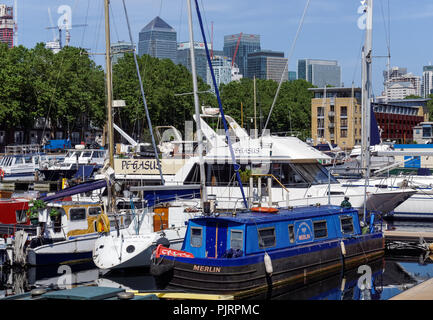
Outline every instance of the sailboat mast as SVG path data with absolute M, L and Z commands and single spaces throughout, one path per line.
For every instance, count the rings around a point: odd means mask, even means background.
M 109 6 L 110 0 L 104 0 L 105 12 L 105 27 L 106 49 L 106 78 L 107 100 L 107 129 L 108 133 L 109 153 L 109 163 L 110 167 L 114 168 L 114 143 L 113 132 L 112 109 L 112 76 L 111 53 L 110 31 L 109 12 Z
M 196 122 L 197 128 L 198 150 L 199 156 L 200 178 L 201 200 L 203 209 L 203 202 L 207 202 L 206 183 L 205 185 L 206 179 L 204 166 L 203 153 L 203 140 L 201 126 L 200 110 L 199 105 L 198 90 L 196 70 L 195 60 L 194 43 L 194 38 L 192 22 L 192 17 L 191 0 L 187 0 L 188 8 L 188 17 L 190 45 L 190 54 L 191 66 L 193 82 L 193 91 L 195 110 Z
M 362 54 L 362 125 L 362 167 L 366 169 L 369 164 L 370 133 L 371 105 L 371 87 L 372 57 L 372 20 L 373 0 L 366 0 L 366 15 L 367 13 L 365 36 L 365 41 Z
M 367 213 L 366 212 L 366 197 L 367 186 L 369 182 L 370 152 L 371 111 L 371 88 L 372 80 L 371 82 L 372 70 L 372 36 L 373 4 L 373 0 L 366 0 L 365 13 L 366 11 L 366 18 L 365 41 L 362 54 L 362 144 L 361 153 L 362 167 L 365 171 L 364 209 L 364 222 L 365 222 Z

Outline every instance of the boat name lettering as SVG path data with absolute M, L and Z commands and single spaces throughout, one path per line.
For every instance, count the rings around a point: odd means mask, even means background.
M 311 221 L 301 221 L 295 223 L 296 237 L 296 239 L 297 243 L 308 242 L 313 241 L 312 225 Z
M 194 265 L 193 267 L 193 271 L 208 272 L 217 273 L 221 272 L 221 267 L 209 266 L 204 266 Z
M 182 257 L 191 258 L 191 254 L 187 252 L 183 252 L 178 250 L 173 250 L 165 248 L 163 248 L 160 250 L 160 254 L 163 255 L 179 257 Z
M 129 170 L 131 169 L 135 172 L 141 170 L 152 170 L 159 169 L 155 160 L 122 160 L 122 170 Z
M 234 148 L 235 153 L 242 154 L 256 154 L 260 153 L 260 148 Z

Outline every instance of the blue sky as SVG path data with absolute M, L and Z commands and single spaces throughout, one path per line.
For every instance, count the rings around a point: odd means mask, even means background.
M 289 69 L 296 71 L 297 60 L 304 58 L 329 59 L 338 60 L 342 68 L 342 80 L 345 86 L 351 86 L 352 81 L 359 87 L 361 83 L 360 49 L 364 39 L 364 33 L 357 27 L 359 0 L 311 0 L 304 23 L 289 63 Z M 203 17 L 209 32 L 207 36 L 210 42 L 211 20 L 214 25 L 214 48 L 222 49 L 224 35 L 241 32 L 260 34 L 262 49 L 282 51 L 288 56 L 307 0 L 269 0 L 265 1 L 249 0 L 199 0 Z M 422 76 L 422 67 L 433 61 L 433 44 L 431 32 L 433 28 L 433 0 L 374 0 L 373 56 L 387 56 L 387 39 L 390 34 L 391 66 L 407 67 L 408 71 Z M 84 47 L 95 53 L 101 53 L 105 51 L 103 0 L 18 0 L 18 43 L 31 48 L 37 43 L 52 40 L 54 31 L 45 28 L 51 25 L 47 8 L 51 9 L 53 24 L 57 24 L 57 20 L 61 15 L 56 12 L 60 5 L 69 5 L 72 10 L 72 25 L 88 23 L 87 27 L 71 28 L 71 45 Z M 158 15 L 174 28 L 178 34 L 178 41 L 188 41 L 186 0 L 126 0 L 134 41 L 137 42 L 140 29 Z M 112 42 L 129 39 L 121 0 L 111 0 L 112 13 L 111 20 L 111 36 Z M 373 61 L 373 72 L 374 94 L 379 96 L 383 88 L 383 71 L 386 67 L 386 59 L 377 57 Z M 94 55 L 97 64 L 104 64 L 103 56 Z M 202 40 L 198 28 L 195 28 L 195 40 Z M 13 0 L 4 0 L 0 2 L 11 5 Z

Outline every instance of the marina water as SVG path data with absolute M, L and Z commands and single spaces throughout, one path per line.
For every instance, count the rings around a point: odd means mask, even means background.
M 303 283 L 269 291 L 253 298 L 254 299 L 312 300 L 387 300 L 408 289 L 420 283 L 433 277 L 433 257 L 424 252 L 405 250 L 403 254 L 387 253 L 384 257 L 354 269 L 310 283 Z M 35 287 L 70 288 L 75 286 L 92 285 L 114 287 L 143 291 L 156 291 L 160 290 L 147 269 L 140 269 L 120 271 L 110 273 L 100 270 L 91 262 L 84 262 L 71 265 L 59 265 L 39 267 L 30 267 L 25 270 L 17 271 L 4 269 L 0 271 L 0 297 L 29 291 Z M 387 221 L 386 227 L 401 231 L 433 232 L 433 221 Z

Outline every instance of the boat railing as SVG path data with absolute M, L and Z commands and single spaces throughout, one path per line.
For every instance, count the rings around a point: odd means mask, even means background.
M 41 145 L 37 144 L 31 144 L 27 145 L 14 145 L 6 146 L 5 149 L 5 153 L 8 154 L 22 154 L 35 153 L 39 153 L 41 150 Z
M 253 198 L 252 192 L 253 188 L 254 179 L 256 176 L 257 180 L 257 184 L 260 188 L 261 184 L 261 178 L 263 177 L 267 177 L 268 181 L 267 185 L 268 191 L 268 205 L 271 206 L 273 205 L 272 198 L 272 180 L 276 181 L 279 186 L 286 192 L 287 197 L 286 198 L 288 204 L 289 198 L 289 190 L 281 183 L 279 179 L 272 174 L 251 174 L 250 179 L 250 194 L 248 198 L 251 199 Z M 250 205 L 249 206 L 251 207 L 252 202 L 249 200 Z M 259 192 L 260 196 L 261 197 L 262 197 L 261 192 Z

